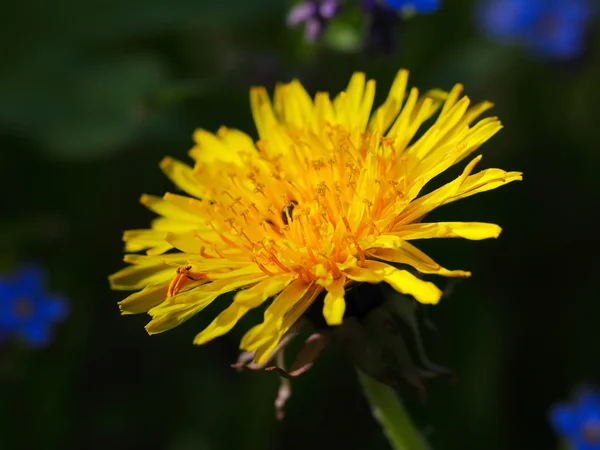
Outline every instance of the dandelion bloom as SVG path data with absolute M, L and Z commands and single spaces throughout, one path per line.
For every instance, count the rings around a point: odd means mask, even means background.
M 264 313 L 264 321 L 246 332 L 240 348 L 254 354 L 255 364 L 264 362 L 295 323 L 317 299 L 323 302 L 322 314 L 328 326 L 341 325 L 346 310 L 345 291 L 353 283 L 384 283 L 424 304 L 436 304 L 443 294 L 437 286 L 414 275 L 409 267 L 421 273 L 455 277 L 469 277 L 469 272 L 444 268 L 414 246 L 411 241 L 433 238 L 463 238 L 477 240 L 497 237 L 502 229 L 496 224 L 468 222 L 423 222 L 424 217 L 439 206 L 522 179 L 520 173 L 491 168 L 473 173 L 481 155 L 470 160 L 458 178 L 422 196 L 422 188 L 437 175 L 466 158 L 502 128 L 497 118 L 476 119 L 493 105 L 487 101 L 471 106 L 468 97 L 461 97 L 462 85 L 456 85 L 449 93 L 434 89 L 421 96 L 416 88 L 407 90 L 408 71 L 400 70 L 384 103 L 372 112 L 376 83 L 360 72 L 353 75 L 346 90 L 331 100 L 327 93 L 317 93 L 313 100 L 298 81 L 277 85 L 272 101 L 263 87 L 250 90 L 251 107 L 259 137 L 257 142 L 241 131 L 221 127 L 215 135 L 201 128 L 194 132 L 195 145 L 189 153 L 195 162 L 193 167 L 167 157 L 159 164 L 165 173 L 188 196 L 168 193 L 161 198 L 143 194 L 140 202 L 159 215 L 150 229 L 126 231 L 124 237 L 127 252 L 146 250 L 146 255 L 127 254 L 124 261 L 132 265 L 109 277 L 113 288 L 138 291 L 119 303 L 123 315 L 148 312 L 152 319 L 145 328 L 151 334 L 164 332 L 189 319 L 225 293 L 236 291 L 233 300 L 193 342 L 200 345 L 228 332 L 248 311 L 275 297 Z M 435 121 L 427 128 L 422 124 L 437 114 Z

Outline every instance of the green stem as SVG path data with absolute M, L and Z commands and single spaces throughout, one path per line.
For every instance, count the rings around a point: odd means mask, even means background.
M 373 415 L 380 423 L 391 445 L 394 450 L 431 450 L 429 445 L 417 430 L 408 413 L 404 407 L 396 392 L 390 387 L 379 382 L 358 370 L 361 384 L 365 395 L 372 409 Z

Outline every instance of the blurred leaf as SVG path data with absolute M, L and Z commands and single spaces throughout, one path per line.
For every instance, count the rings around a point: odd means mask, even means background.
M 480 89 L 482 85 L 495 84 L 507 78 L 514 69 L 518 54 L 513 47 L 500 44 L 494 45 L 480 41 L 475 41 L 447 51 L 443 58 L 437 62 L 435 69 L 432 73 L 432 85 L 449 86 L 457 82 L 461 82 L 470 89 Z
M 151 55 L 104 56 L 105 51 L 97 52 L 122 39 L 145 39 L 167 33 L 191 30 L 214 33 L 230 27 L 237 22 L 256 19 L 269 14 L 283 14 L 283 5 L 276 0 L 258 0 L 254 2 L 236 0 L 220 3 L 191 0 L 164 1 L 152 0 L 122 2 L 114 0 L 75 2 L 60 0 L 49 5 L 41 2 L 10 4 L 3 16 L 11 18 L 10 22 L 0 28 L 0 47 L 4 60 L 0 75 L 0 127 L 12 133 L 18 133 L 38 142 L 55 155 L 65 157 L 91 157 L 115 150 L 127 141 L 146 114 L 143 101 L 165 83 L 164 69 L 158 59 Z M 160 93 L 159 101 L 172 101 L 201 92 L 206 88 L 190 85 L 182 89 Z
M 168 2 L 160 0 L 132 0 L 125 2 L 117 0 L 88 0 L 84 2 L 75 2 L 68 0 L 59 0 L 51 3 L 41 2 L 14 2 L 4 8 L 2 16 L 11 18 L 0 30 L 0 49 L 6 54 L 28 59 L 35 50 L 54 46 L 58 48 L 79 48 L 91 42 L 122 39 L 138 35 L 144 36 L 192 27 L 198 29 L 205 27 L 216 29 L 239 22 L 245 22 L 272 14 L 284 14 L 283 2 L 276 0 L 257 0 L 250 2 L 243 0 L 230 0 L 226 2 L 213 2 L 193 0 L 176 0 Z M 19 40 L 13 39 L 18 34 Z
M 213 79 L 208 79 L 204 80 L 191 80 L 171 83 L 166 85 L 162 85 L 159 90 L 154 94 L 154 102 L 161 106 L 175 106 L 181 103 L 182 101 L 200 97 L 209 94 L 211 90 L 215 90 L 219 88 L 217 81 Z
M 74 157 L 90 156 L 114 149 L 129 138 L 144 117 L 144 102 L 148 96 L 159 88 L 164 77 L 163 70 L 159 62 L 152 58 L 143 56 L 127 59 L 98 62 L 83 67 L 62 82 L 70 84 L 70 88 L 63 91 L 57 89 L 48 94 L 54 107 L 54 114 L 45 115 L 45 120 L 37 122 L 38 128 L 34 138 L 48 145 L 50 151 L 56 155 Z
M 334 50 L 346 52 L 353 52 L 357 51 L 361 48 L 363 39 L 360 31 L 354 25 L 343 22 L 333 22 L 328 28 L 324 36 L 325 43 L 332 49 Z
M 195 432 L 189 429 L 184 432 L 176 436 L 172 443 L 169 445 L 168 450 L 210 450 L 211 448 L 206 441 L 206 436 L 201 435 L 203 433 Z
M 349 53 L 356 52 L 362 48 L 364 39 L 364 16 L 358 11 L 352 9 L 348 11 L 344 11 L 332 21 L 328 25 L 323 36 L 323 40 L 326 45 L 333 50 Z
M 66 66 L 63 70 L 33 84 L 31 79 L 15 80 L 10 83 L 0 84 L 0 95 L 5 100 L 0 107 L 0 120 L 17 131 L 42 144 L 42 148 L 58 156 L 79 157 L 88 157 L 106 152 L 125 142 L 130 137 L 144 117 L 144 101 L 161 86 L 165 77 L 161 62 L 147 55 L 134 55 L 128 58 L 99 60 Z

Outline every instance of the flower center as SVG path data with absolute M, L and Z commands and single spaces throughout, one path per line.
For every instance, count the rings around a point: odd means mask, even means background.
M 242 154 L 244 164 L 236 167 L 225 165 L 209 174 L 205 165 L 199 164 L 195 167 L 195 174 L 205 179 L 208 186 L 217 186 L 209 192 L 210 201 L 196 200 L 189 204 L 205 219 L 206 230 L 194 236 L 196 240 L 190 247 L 200 246 L 199 253 L 204 259 L 238 257 L 250 257 L 260 270 L 270 276 L 278 273 L 295 272 L 308 281 L 331 274 L 335 279 L 341 275 L 337 266 L 353 257 L 362 262 L 367 258 L 363 250 L 380 234 L 394 225 L 394 218 L 408 201 L 406 197 L 410 186 L 410 162 L 408 158 L 396 158 L 396 142 L 378 135 L 366 134 L 351 139 L 351 133 L 341 126 L 328 125 L 325 136 L 317 136 L 308 129 L 296 130 L 288 136 L 290 148 L 284 154 L 277 153 L 278 146 L 264 141 L 257 142 L 260 153 Z M 181 276 L 175 284 L 185 281 Z M 178 290 L 173 284 L 172 294 Z
M 21 297 L 16 300 L 13 305 L 13 311 L 16 316 L 22 319 L 28 318 L 32 316 L 34 311 L 34 306 L 30 299 L 25 297 Z

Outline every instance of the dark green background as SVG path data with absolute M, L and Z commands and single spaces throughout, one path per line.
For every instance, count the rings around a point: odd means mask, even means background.
M 446 267 L 473 270 L 474 276 L 456 286 L 452 295 L 429 312 L 441 331 L 428 343 L 435 360 L 456 369 L 457 381 L 435 380 L 428 385 L 428 401 L 422 405 L 408 387 L 401 391 L 418 425 L 437 449 L 549 449 L 558 445 L 546 419 L 550 404 L 567 398 L 574 385 L 598 382 L 600 367 L 598 344 L 600 306 L 596 287 L 598 236 L 600 56 L 596 29 L 590 32 L 590 51 L 578 61 L 558 64 L 536 60 L 518 48 L 488 41 L 473 23 L 473 2 L 448 0 L 438 14 L 414 18 L 402 26 L 400 51 L 394 56 L 337 51 L 330 46 L 346 44 L 344 24 L 338 24 L 323 46 L 311 49 L 303 44 L 300 31 L 285 28 L 286 3 L 276 1 L 129 0 L 39 1 L 5 3 L 0 25 L 0 205 L 0 268 L 9 271 L 28 260 L 48 268 L 48 288 L 71 299 L 72 315 L 56 330 L 54 343 L 45 350 L 30 350 L 14 342 L 0 349 L 0 449 L 162 449 L 177 450 L 342 448 L 349 449 L 387 449 L 387 444 L 358 388 L 354 370 L 336 346 L 329 348 L 311 372 L 295 381 L 285 421 L 275 422 L 272 405 L 279 380 L 271 373 L 237 373 L 228 367 L 237 357 L 237 345 L 244 330 L 261 317 L 258 311 L 225 337 L 203 347 L 192 346 L 192 337 L 221 309 L 219 304 L 169 333 L 149 338 L 143 328 L 147 317 L 120 317 L 116 305 L 123 293 L 109 291 L 106 276 L 122 267 L 122 230 L 145 227 L 152 215 L 137 202 L 141 193 L 161 194 L 173 188 L 157 167 L 165 154 L 185 160 L 195 126 L 216 130 L 221 124 L 254 132 L 248 105 L 248 87 L 299 77 L 310 90 L 343 90 L 352 71 L 363 70 L 378 81 L 378 99 L 383 97 L 398 67 L 411 69 L 411 84 L 425 89 L 463 83 L 472 100 L 492 100 L 506 128 L 484 146 L 481 166 L 524 171 L 524 181 L 447 206 L 431 215 L 431 220 L 498 222 L 505 230 L 498 241 L 439 241 L 420 246 Z

